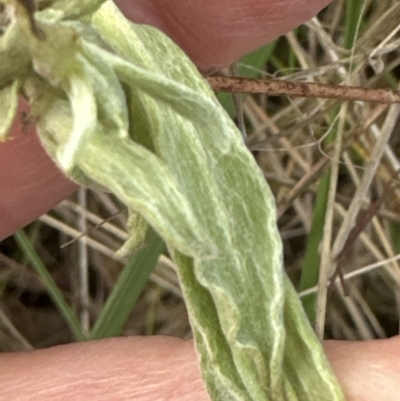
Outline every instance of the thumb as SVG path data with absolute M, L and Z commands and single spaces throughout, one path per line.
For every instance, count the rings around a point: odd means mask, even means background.
M 400 392 L 400 337 L 397 336 L 390 339 L 352 342 L 346 341 L 326 341 L 324 345 L 328 357 L 331 363 L 333 369 L 342 387 L 348 401 L 398 401 Z
M 166 337 L 129 337 L 66 345 L 35 351 L 0 355 L 0 392 L 5 400 L 53 401 L 73 399 L 75 401 L 127 400 L 144 401 L 154 400 L 185 401 L 210 401 L 201 380 L 197 358 L 192 341 L 187 341 Z M 397 401 L 400 393 L 400 336 L 392 339 L 363 342 L 327 341 L 324 345 L 333 369 L 343 389 L 347 401 Z
M 210 401 L 201 379 L 197 359 L 192 341 L 186 341 L 169 337 L 129 337 L 64 345 L 41 350 L 17 353 L 0 354 L 0 398 L 6 400 L 41 401 L 60 401 L 64 400 L 85 401 L 133 401 L 167 400 L 172 401 Z

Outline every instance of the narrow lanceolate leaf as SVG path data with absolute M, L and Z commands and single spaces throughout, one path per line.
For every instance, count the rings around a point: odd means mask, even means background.
M 0 89 L 0 142 L 5 141 L 14 119 L 17 112 L 18 104 L 19 81 L 15 80 L 15 81 L 11 83 Z
M 0 88 L 1 88 L 18 78 L 26 74 L 29 69 L 29 65 L 31 61 L 27 50 L 26 41 L 22 40 L 17 23 L 12 17 L 14 11 L 12 5 L 7 5 L 5 1 L 2 1 L 2 7 L 0 7 Z
M 164 239 L 177 266 L 188 309 L 205 382 L 213 400 L 260 400 L 340 401 L 343 397 L 322 350 L 309 325 L 296 294 L 282 268 L 282 246 L 276 223 L 275 202 L 261 172 L 243 143 L 241 135 L 217 101 L 206 82 L 183 52 L 169 39 L 155 28 L 134 25 L 125 19 L 112 2 L 107 1 L 90 17 L 90 23 L 63 21 L 62 12 L 70 16 L 66 3 L 59 1 L 61 11 L 46 9 L 37 15 L 36 25 L 46 36 L 46 41 L 31 35 L 25 13 L 18 14 L 19 24 L 29 48 L 34 72 L 25 80 L 23 90 L 30 100 L 41 140 L 55 160 L 71 178 L 84 185 L 99 186 L 114 192 L 126 204 L 143 231 L 124 250 L 136 246 L 143 238 L 147 223 Z M 108 86 L 117 103 L 111 104 L 99 88 Z M 108 111 L 114 107 L 126 107 L 126 119 L 121 111 L 114 118 Z M 97 77 L 90 76 L 89 71 L 97 71 Z
M 65 16 L 69 18 L 78 17 L 82 16 L 95 11 L 100 5 L 107 0 L 54 0 L 52 6 L 55 10 L 62 10 Z

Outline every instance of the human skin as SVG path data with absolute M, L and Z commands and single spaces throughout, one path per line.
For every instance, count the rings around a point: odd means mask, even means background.
M 164 337 L 132 337 L 66 345 L 43 350 L 0 355 L 0 400 L 72 400 L 76 401 L 127 400 L 189 400 L 204 401 L 209 399 L 202 384 L 193 342 Z M 177 0 L 170 1 L 159 0 L 118 1 L 128 17 L 137 22 L 145 22 L 159 27 L 179 43 L 203 72 L 228 65 L 244 54 L 272 40 L 310 18 L 329 2 L 328 0 Z M 48 210 L 75 190 L 76 186 L 62 175 L 42 150 L 31 126 L 23 132 L 18 118 L 12 132 L 14 140 L 0 145 L 0 239 L 4 238 Z M 400 393 L 400 339 L 396 337 L 392 339 L 363 342 L 328 341 L 323 344 L 348 401 L 397 401 Z

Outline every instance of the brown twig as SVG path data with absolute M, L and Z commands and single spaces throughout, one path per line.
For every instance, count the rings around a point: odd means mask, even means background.
M 206 78 L 213 90 L 217 92 L 226 92 L 256 94 L 267 94 L 271 96 L 292 96 L 316 98 L 333 98 L 347 100 L 386 103 L 400 103 L 400 92 L 387 89 L 375 89 L 351 86 L 344 86 L 315 83 L 257 79 L 235 77 L 215 76 Z

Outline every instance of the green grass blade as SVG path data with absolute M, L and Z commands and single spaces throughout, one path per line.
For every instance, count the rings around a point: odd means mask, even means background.
M 250 78 L 254 78 L 259 77 L 261 71 L 265 71 L 265 66 L 272 54 L 276 46 L 276 41 L 265 46 L 243 57 L 238 63 L 239 71 L 240 75 L 246 77 Z M 231 93 L 219 93 L 217 97 L 219 101 L 231 117 L 235 117 L 236 112 Z
M 52 299 L 78 341 L 82 341 L 87 339 L 83 331 L 78 318 L 73 310 L 67 302 L 37 253 L 29 239 L 23 230 L 19 230 L 14 236 L 14 237 L 19 245 L 22 252 L 32 265 L 48 290 L 49 294 Z
M 347 49 L 351 49 L 353 46 L 358 36 L 362 12 L 364 7 L 364 1 L 358 0 L 347 0 L 346 5 L 346 16 L 344 36 L 344 47 Z
M 166 247 L 164 241 L 156 234 L 153 231 L 150 235 L 150 243 L 131 257 L 121 273 L 110 295 L 95 324 L 90 336 L 91 340 L 120 335 L 124 325 L 129 316 L 151 273 L 155 267 L 159 257 Z
M 300 292 L 315 286 L 318 282 L 320 259 L 320 251 L 319 253 L 320 242 L 322 238 L 328 199 L 329 188 L 331 179 L 330 172 L 326 172 L 322 177 L 320 181 L 315 202 L 312 224 L 307 243 L 300 284 Z M 349 0 L 346 4 L 346 17 L 344 37 L 344 46 L 348 49 L 352 48 L 358 35 L 360 18 L 363 10 L 364 2 L 357 0 Z M 312 325 L 315 321 L 316 294 L 310 294 L 302 299 L 303 306 Z M 336 136 L 336 129 L 334 129 L 323 144 L 326 146 L 333 142 Z
M 300 292 L 315 286 L 318 282 L 318 277 L 320 261 L 320 243 L 323 236 L 324 223 L 326 214 L 331 175 L 330 172 L 326 172 L 320 180 L 314 207 L 312 223 L 307 242 L 307 246 L 303 265 L 300 286 Z M 311 294 L 302 298 L 302 303 L 305 311 L 312 325 L 315 321 L 316 305 L 316 294 Z
M 318 283 L 320 260 L 320 245 L 323 235 L 331 178 L 330 171 L 326 171 L 319 180 L 319 185 L 317 190 L 311 228 L 307 241 L 305 256 L 303 263 L 300 284 L 300 291 L 306 290 L 317 285 Z M 306 313 L 311 323 L 314 325 L 316 313 L 316 304 L 317 294 L 315 293 L 302 298 L 302 303 Z M 332 130 L 326 138 L 323 145 L 326 147 L 333 143 L 337 134 L 337 121 Z M 334 121 L 338 111 L 337 109 L 332 115 L 332 121 Z

